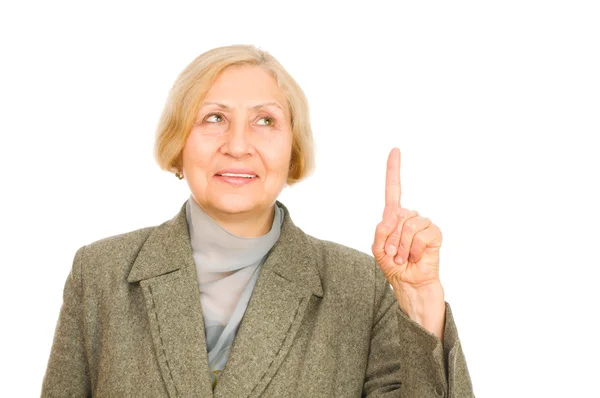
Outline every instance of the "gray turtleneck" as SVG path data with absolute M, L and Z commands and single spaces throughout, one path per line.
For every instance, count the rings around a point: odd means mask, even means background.
M 200 291 L 200 298 L 206 334 L 209 367 L 214 388 L 217 383 L 219 374 L 223 371 L 233 342 L 261 268 L 269 251 L 279 238 L 284 213 L 282 209 L 275 205 L 275 215 L 270 231 L 265 235 L 254 238 L 239 237 L 227 231 L 205 213 L 190 196 L 186 206 L 186 214 L 191 245 L 196 266 Z

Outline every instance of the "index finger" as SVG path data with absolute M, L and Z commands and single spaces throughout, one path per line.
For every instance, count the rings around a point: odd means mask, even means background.
M 400 150 L 397 148 L 393 148 L 389 154 L 387 164 L 385 196 L 386 196 L 386 207 L 396 208 L 400 208 L 401 189 L 400 174 Z

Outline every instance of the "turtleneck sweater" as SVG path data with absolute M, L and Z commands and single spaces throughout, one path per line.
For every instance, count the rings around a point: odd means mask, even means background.
M 186 214 L 191 245 L 197 273 L 200 292 L 200 298 L 205 327 L 209 366 L 213 389 L 217 386 L 219 376 L 226 364 L 236 334 L 247 306 L 262 265 L 266 259 L 269 251 L 279 238 L 284 213 L 282 209 L 275 204 L 275 214 L 270 231 L 262 236 L 251 238 L 241 237 L 228 232 L 202 210 L 190 195 L 186 205 Z

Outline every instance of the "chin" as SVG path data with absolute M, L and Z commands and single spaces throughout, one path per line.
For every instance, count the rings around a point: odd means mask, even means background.
M 251 211 L 255 209 L 260 206 L 259 200 L 256 199 L 247 195 L 235 194 L 223 194 L 216 198 L 213 202 L 213 206 L 220 211 L 226 213 L 241 213 Z

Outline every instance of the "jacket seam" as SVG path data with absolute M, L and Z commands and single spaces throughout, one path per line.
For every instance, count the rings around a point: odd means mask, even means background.
M 250 394 L 251 396 L 258 386 L 264 379 L 267 375 L 273 364 L 278 358 L 281 351 L 284 346 L 285 346 L 288 339 L 284 339 L 282 343 L 275 354 L 272 360 L 266 368 L 267 369 L 261 377 L 259 382 L 253 389 Z M 286 331 L 284 336 L 287 336 L 297 320 L 298 314 L 305 298 L 301 298 L 294 314 L 293 319 L 290 325 Z
M 376 328 L 383 318 L 384 319 L 388 312 L 397 302 L 396 300 L 392 300 L 389 306 L 385 310 L 379 319 L 375 319 L 378 312 L 381 308 L 382 304 L 386 298 L 386 289 L 390 289 L 391 287 L 387 279 L 384 279 L 384 288 L 382 292 L 381 297 L 378 303 L 376 303 L 378 279 L 376 274 L 377 269 L 373 268 L 374 292 L 374 299 L 373 297 L 374 304 L 374 308 L 371 325 L 372 324 L 371 334 Z M 374 265 L 377 266 L 377 264 Z
M 375 319 L 377 314 L 378 306 L 376 302 L 377 294 L 377 280 L 375 272 L 376 271 L 374 267 L 371 267 L 371 271 L 373 283 L 373 307 L 371 323 L 372 327 L 371 332 L 372 335 L 372 331 L 375 325 L 374 326 Z M 376 261 L 377 260 L 374 260 L 375 264 L 373 265 L 377 266 Z
M 169 361 L 167 356 L 161 331 L 160 323 L 156 309 L 155 303 L 151 286 L 148 286 L 148 290 L 149 290 L 152 303 L 152 309 L 156 320 L 160 345 L 162 353 L 164 357 L 170 380 L 175 390 L 176 396 L 180 396 L 178 390 L 173 378 L 171 366 L 169 365 Z
M 87 245 L 83 245 L 81 248 L 81 252 L 79 258 L 77 258 L 77 266 L 80 279 L 77 294 L 80 300 L 81 310 L 80 316 L 81 328 L 80 336 L 83 346 L 86 364 L 86 372 L 88 379 L 90 389 L 93 391 L 95 386 L 94 380 L 91 374 L 91 367 L 90 358 L 87 352 L 89 346 L 88 343 L 86 328 L 85 305 L 84 283 L 83 276 L 83 262 L 82 260 L 85 256 Z

